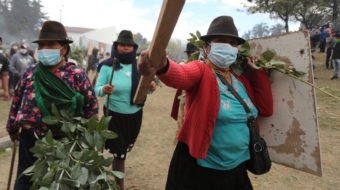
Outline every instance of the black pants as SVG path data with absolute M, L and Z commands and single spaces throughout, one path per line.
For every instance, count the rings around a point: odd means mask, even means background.
M 320 47 L 319 45 L 320 49 L 320 52 L 325 52 L 326 42 L 325 38 L 324 40 L 321 40 L 320 43 Z
M 19 157 L 17 173 L 17 177 L 21 174 L 24 170 L 33 165 L 36 159 L 37 158 L 33 157 L 33 153 L 32 153 L 28 150 L 33 147 L 36 141 L 36 139 L 32 131 L 23 129 L 21 132 L 20 137 L 19 153 Z M 17 178 L 15 184 L 14 189 L 15 190 L 29 190 L 32 185 L 30 181 L 31 177 L 29 176 L 22 176 L 21 178 Z
M 166 186 L 166 190 L 253 190 L 252 186 L 246 170 L 245 164 L 241 164 L 235 168 L 231 170 L 224 171 L 216 170 L 199 166 L 196 162 L 196 159 L 190 156 L 188 147 L 185 143 L 178 142 L 175 150 L 170 164 Z
M 334 49 L 330 47 L 327 48 L 326 63 L 326 67 L 327 69 L 332 68 L 333 68 L 333 67 L 332 63 L 329 64 L 330 61 L 331 63 L 331 58 L 330 60 L 332 50 Z

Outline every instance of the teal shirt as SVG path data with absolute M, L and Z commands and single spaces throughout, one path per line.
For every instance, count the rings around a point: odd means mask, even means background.
M 132 64 L 127 65 L 121 64 L 122 68 L 118 70 L 115 70 L 114 75 L 112 80 L 112 84 L 114 85 L 113 89 L 113 93 L 110 97 L 110 101 L 109 110 L 119 113 L 126 114 L 131 114 L 135 113 L 141 109 L 139 106 L 130 104 L 131 97 L 132 77 Z M 112 66 L 102 65 L 97 81 L 95 88 L 96 94 L 101 97 L 105 95 L 102 90 L 105 85 L 109 83 L 112 71 Z M 105 99 L 105 105 L 107 105 L 107 99 Z
M 249 148 L 249 130 L 247 124 L 247 115 L 243 107 L 236 97 L 234 97 L 224 84 L 220 80 L 216 75 L 220 93 L 220 109 L 216 121 L 215 128 L 212 135 L 212 140 L 208 150 L 206 159 L 197 159 L 197 164 L 201 166 L 218 170 L 230 170 L 236 167 L 243 162 L 250 159 Z M 239 94 L 245 101 L 249 107 L 253 116 L 257 117 L 258 112 L 248 95 L 242 83 L 231 74 L 232 85 Z

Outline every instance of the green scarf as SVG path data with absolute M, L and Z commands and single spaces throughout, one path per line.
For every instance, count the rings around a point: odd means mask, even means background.
M 33 72 L 33 77 L 35 92 L 35 97 L 38 106 L 42 112 L 43 116 L 51 115 L 52 104 L 54 103 L 59 110 L 64 109 L 75 116 L 83 115 L 84 97 L 78 92 L 76 92 L 70 87 L 60 78 L 52 72 L 50 68 L 45 66 L 41 63 L 39 63 Z

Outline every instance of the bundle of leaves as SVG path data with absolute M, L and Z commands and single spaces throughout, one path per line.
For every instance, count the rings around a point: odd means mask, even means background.
M 276 54 L 276 52 L 272 50 L 268 50 L 264 52 L 260 55 L 260 56 L 254 63 L 254 65 L 255 69 L 259 69 L 264 68 L 268 70 L 270 74 L 270 69 L 278 69 L 289 75 L 292 75 L 298 77 L 305 75 L 305 73 L 297 70 L 291 64 L 289 65 L 284 62 L 280 61 L 273 60 Z M 239 47 L 239 49 L 236 61 L 231 67 L 233 70 L 235 74 L 240 75 L 247 70 L 247 57 L 250 58 L 251 56 L 251 50 L 248 41 L 247 41 Z M 190 34 L 192 38 L 188 39 L 189 42 L 193 44 L 201 50 L 203 50 L 204 41 L 200 40 L 201 35 L 199 31 L 196 31 L 196 35 L 192 33 L 190 33 Z M 199 59 L 200 52 L 198 51 L 194 53 L 193 53 L 191 57 L 189 59 L 190 61 Z
M 54 105 L 52 109 L 53 116 L 47 116 L 43 118 L 43 122 L 55 128 L 59 131 L 57 137 L 53 137 L 51 130 L 46 136 L 39 140 L 38 136 L 34 147 L 30 149 L 37 159 L 33 165 L 25 170 L 21 175 L 31 175 L 33 184 L 31 189 L 48 190 L 69 190 L 73 189 L 88 190 L 108 189 L 115 190 L 120 189 L 115 183 L 110 176 L 123 178 L 124 174 L 120 172 L 105 169 L 105 167 L 109 167 L 113 161 L 113 157 L 105 158 L 104 156 L 108 152 L 102 153 L 98 152 L 103 148 L 106 139 L 116 138 L 118 136 L 108 129 L 108 124 L 111 118 L 103 116 L 99 121 L 94 114 L 89 120 L 82 117 L 74 117 L 65 110 L 58 111 Z

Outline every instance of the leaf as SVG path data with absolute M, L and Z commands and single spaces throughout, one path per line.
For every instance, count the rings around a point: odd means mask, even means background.
M 108 117 L 103 116 L 102 117 L 99 123 L 99 129 L 102 130 L 109 128 L 108 127 L 108 125 L 111 119 L 111 116 L 106 116 Z
M 190 34 L 192 37 L 192 39 L 197 40 L 197 36 L 196 38 L 195 34 L 191 33 Z
M 285 62 L 279 61 L 270 61 L 270 63 L 273 67 L 277 68 L 284 69 L 284 68 L 286 64 Z
M 101 132 L 101 134 L 105 140 L 108 139 L 113 139 L 118 137 L 118 135 L 112 131 L 108 130 L 105 130 Z
M 78 180 L 82 186 L 83 185 L 86 184 L 87 180 L 88 180 L 88 176 L 89 172 L 87 168 L 83 167 L 81 168 L 82 174 L 78 179 Z
M 45 138 L 47 143 L 52 146 L 53 146 L 54 142 L 53 144 L 53 138 L 51 130 L 49 130 L 47 134 L 44 138 Z
M 231 67 L 234 73 L 238 76 L 240 76 L 244 71 L 241 64 L 232 64 Z
M 106 159 L 105 159 L 101 161 L 101 164 L 106 167 L 108 167 L 113 163 L 113 159 L 115 158 L 111 157 Z
M 67 120 L 68 121 L 72 121 L 73 119 L 72 113 L 71 115 L 67 110 L 62 109 L 61 111 L 60 109 L 60 112 L 61 116 Z
M 201 37 L 201 33 L 197 30 L 196 33 L 196 35 L 199 39 Z
M 65 178 L 62 178 L 60 181 L 60 183 L 66 184 L 70 185 L 74 187 L 78 187 L 79 189 L 80 185 L 80 181 L 76 180 L 69 179 Z
M 97 149 L 97 150 L 101 150 L 103 146 L 103 140 L 102 136 L 98 131 L 94 131 L 94 141 L 96 145 Z
M 57 108 L 55 104 L 53 102 L 52 105 L 52 114 L 58 118 L 58 120 L 61 120 L 61 117 Z
M 91 115 L 93 116 L 89 119 L 88 124 L 88 131 L 90 132 L 94 131 L 97 127 L 98 124 L 96 115 Z
M 90 147 L 94 147 L 95 145 L 93 135 L 88 132 L 85 132 L 85 138 L 87 142 Z
M 119 171 L 106 171 L 109 175 L 120 178 L 121 179 L 123 179 L 125 176 L 125 174 Z
M 42 119 L 42 121 L 48 125 L 55 125 L 59 123 L 57 122 L 59 122 L 57 117 L 53 116 L 44 116 Z
M 265 60 L 266 62 L 270 62 L 274 57 L 276 55 L 275 51 L 268 50 L 266 51 L 261 54 L 261 58 Z

